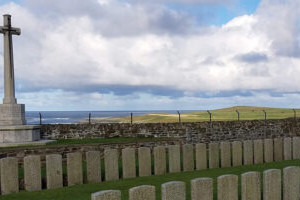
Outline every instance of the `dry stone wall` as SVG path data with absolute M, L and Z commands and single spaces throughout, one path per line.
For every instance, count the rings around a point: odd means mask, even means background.
M 42 138 L 47 139 L 65 139 L 96 138 L 119 137 L 134 137 L 138 136 L 147 137 L 171 137 L 184 138 L 189 143 L 206 143 L 224 141 L 247 140 L 282 137 L 296 136 L 300 135 L 300 119 L 284 119 L 280 120 L 264 120 L 242 121 L 230 121 L 208 122 L 182 123 L 158 123 L 136 124 L 123 123 L 105 124 L 64 124 L 42 125 L 41 131 L 42 133 Z

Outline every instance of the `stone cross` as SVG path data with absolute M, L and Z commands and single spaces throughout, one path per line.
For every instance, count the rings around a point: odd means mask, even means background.
M 13 51 L 12 36 L 13 35 L 19 35 L 21 34 L 21 30 L 19 28 L 15 28 L 11 27 L 11 15 L 5 14 L 7 15 L 3 15 L 4 19 L 4 26 L 0 26 L 0 33 L 4 34 L 4 95 L 3 104 L 16 104 L 17 102 L 15 96 L 15 92 L 14 71 Z

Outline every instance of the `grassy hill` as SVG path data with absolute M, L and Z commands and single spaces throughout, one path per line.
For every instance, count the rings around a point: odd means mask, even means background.
M 212 121 L 229 121 L 238 120 L 238 115 L 236 111 L 238 111 L 240 115 L 240 120 L 260 120 L 265 119 L 265 115 L 263 109 L 267 114 L 267 119 L 277 119 L 292 118 L 294 117 L 294 113 L 292 109 L 280 108 L 259 107 L 243 106 L 237 106 L 233 107 L 213 110 L 210 111 L 212 115 Z M 147 115 L 137 116 L 133 116 L 133 123 L 155 123 L 178 122 L 178 114 L 158 113 L 152 113 Z M 181 122 L 194 122 L 209 121 L 209 115 L 207 111 L 201 111 L 195 112 L 185 113 L 181 114 Z M 109 118 L 98 118 L 92 120 L 94 121 L 103 122 L 130 123 L 130 117 L 129 117 Z M 296 109 L 296 112 L 300 114 L 300 109 Z

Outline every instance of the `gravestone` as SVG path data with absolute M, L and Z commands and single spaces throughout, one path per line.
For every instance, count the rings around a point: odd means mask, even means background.
M 235 166 L 241 166 L 242 164 L 242 157 L 243 159 L 242 152 L 242 142 L 240 141 L 235 141 L 233 142 L 232 143 L 232 165 Z
M 46 155 L 46 173 L 47 185 L 47 189 L 54 189 L 58 188 L 63 187 L 63 177 L 62 160 L 62 156 L 58 154 L 54 154 L 50 155 Z
M 253 141 L 254 149 L 254 164 L 259 164 L 263 163 L 263 140 L 259 139 L 260 140 L 255 140 Z
M 191 144 L 186 144 L 182 146 L 183 156 L 183 171 L 193 171 L 194 169 L 194 154 L 193 150 L 194 152 L 193 145 Z
M 243 151 L 244 165 L 249 165 L 253 164 L 253 141 L 251 140 L 247 140 L 243 142 Z
M 273 139 L 265 139 L 264 142 L 264 162 L 268 163 L 269 162 L 273 162 L 274 153 L 273 146 Z
M 67 174 L 68 186 L 70 186 L 78 184 L 83 184 L 83 180 L 82 161 L 82 156 L 81 152 L 76 152 L 72 153 L 68 153 L 67 156 Z
M 87 174 L 87 182 L 90 183 L 96 183 L 101 182 L 101 161 L 100 152 L 98 151 L 88 151 L 90 152 L 86 152 L 86 156 Z
M 162 184 L 161 188 L 162 198 L 160 199 L 165 200 L 185 200 L 186 198 L 186 189 L 185 182 L 177 181 L 173 181 L 169 182 Z
M 180 160 L 180 146 L 178 145 L 170 145 L 169 147 L 168 145 L 169 162 L 169 172 L 172 173 L 179 172 L 181 171 Z
M 217 143 L 210 143 L 209 146 L 209 168 L 219 168 L 219 144 Z
M 40 127 L 38 126 L 26 125 L 25 114 L 25 104 L 17 104 L 17 100 L 15 96 L 14 66 L 13 51 L 12 35 L 20 35 L 22 31 L 18 28 L 11 27 L 11 16 L 7 14 L 3 15 L 4 19 L 4 26 L 0 26 L 0 31 L 4 36 L 4 93 L 3 104 L 0 104 L 0 146 L 8 146 L 14 144 L 16 145 L 20 143 L 31 142 L 40 140 Z
M 141 185 L 143 186 L 138 186 L 130 189 L 129 192 L 129 200 L 155 200 L 155 186 L 145 185 Z
M 146 147 L 140 147 L 138 150 L 138 155 L 139 171 L 139 175 L 140 177 L 145 176 L 151 176 L 151 153 L 150 148 Z
M 154 147 L 153 154 L 154 152 L 154 171 L 155 175 L 161 175 L 166 173 L 166 154 L 165 147 L 163 146 L 156 146 L 158 147 Z
M 238 200 L 238 176 L 236 175 L 222 175 L 217 178 L 217 182 L 218 200 Z
M 229 142 L 221 142 L 220 146 L 221 152 L 221 166 L 222 168 L 227 167 L 231 167 L 231 143 Z
M 30 191 L 37 191 L 42 189 L 41 172 L 41 165 L 40 156 L 38 155 L 32 155 L 24 157 L 24 174 L 25 190 Z
M 274 141 L 274 161 L 282 161 L 283 159 L 283 142 L 282 138 L 275 138 Z
M 136 176 L 136 165 L 135 152 L 135 148 L 124 148 L 126 149 L 122 149 L 122 164 L 123 174 L 123 178 L 135 178 Z
M 191 181 L 191 199 L 194 200 L 213 200 L 213 179 L 211 178 L 197 178 L 192 180 Z
M 205 143 L 198 143 L 200 144 L 196 144 L 195 148 L 196 154 L 196 169 L 199 170 L 203 169 L 207 169 L 207 148 Z
M 281 171 L 278 169 L 272 169 L 264 171 L 263 176 L 263 192 L 264 200 L 281 200 L 282 193 L 280 192 L 282 191 L 281 184 Z
M 248 172 L 241 175 L 241 188 L 242 200 L 261 200 L 261 188 L 260 177 L 260 173 L 258 172 Z
M 104 154 L 105 172 L 105 181 L 118 180 L 119 178 L 119 171 L 118 158 L 119 160 L 118 150 L 116 149 L 106 149 L 104 150 Z

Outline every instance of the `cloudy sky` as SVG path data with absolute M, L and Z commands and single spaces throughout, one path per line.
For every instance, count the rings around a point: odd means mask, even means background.
M 199 110 L 241 105 L 300 108 L 300 1 L 294 0 L 120 0 L 0 0 L 0 14 L 11 13 L 13 26 L 22 28 L 22 36 L 14 36 L 14 51 L 17 98 L 19 103 L 26 103 L 26 110 L 132 110 L 171 109 L 182 110 L 186 109 Z M 3 52 L 1 47 L 0 54 L 0 76 L 2 80 L 3 74 Z M 0 97 L 3 97 L 3 80 L 0 81 Z M 0 46 L 4 46 L 1 38 Z

